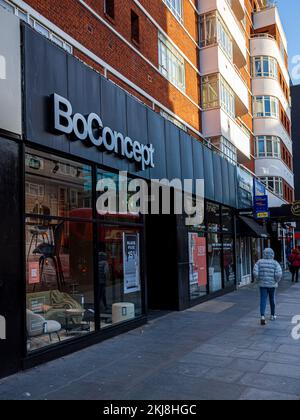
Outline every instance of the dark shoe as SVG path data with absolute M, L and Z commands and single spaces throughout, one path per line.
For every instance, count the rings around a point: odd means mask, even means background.
M 266 321 L 265 317 L 262 317 L 261 320 L 261 326 L 266 326 Z

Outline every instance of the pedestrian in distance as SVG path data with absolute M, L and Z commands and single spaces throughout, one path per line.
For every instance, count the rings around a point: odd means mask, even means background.
M 297 249 L 293 249 L 292 253 L 289 258 L 290 268 L 290 270 L 292 274 L 292 281 L 294 284 L 294 282 L 298 283 L 299 282 L 299 278 L 300 260 L 300 251 Z
M 275 255 L 273 249 L 268 248 L 263 251 L 263 259 L 259 260 L 256 264 L 254 268 L 253 273 L 254 280 L 258 285 L 260 289 L 260 299 L 261 321 L 261 325 L 264 326 L 266 325 L 266 316 L 265 318 L 268 296 L 270 301 L 271 313 L 271 320 L 274 321 L 277 319 L 276 314 L 276 291 L 278 287 L 279 283 L 282 279 L 283 274 L 282 269 L 280 265 L 275 259 Z

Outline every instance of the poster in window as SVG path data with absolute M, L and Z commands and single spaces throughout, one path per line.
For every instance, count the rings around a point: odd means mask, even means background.
M 129 234 L 123 233 L 123 259 L 124 281 L 124 294 L 128 294 L 138 292 L 141 290 L 140 279 L 140 266 L 139 243 L 139 234 Z
M 40 282 L 40 275 L 39 262 L 29 262 L 28 264 L 29 276 L 28 281 L 29 285 L 33 285 L 41 283 Z
M 189 233 L 189 248 L 190 270 L 190 285 L 198 285 L 199 287 L 207 285 L 207 267 L 206 244 L 206 238 L 200 236 L 196 233 Z

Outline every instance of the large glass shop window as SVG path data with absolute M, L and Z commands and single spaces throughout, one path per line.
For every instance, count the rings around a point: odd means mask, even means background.
M 27 345 L 28 351 L 32 351 L 93 332 L 95 328 L 93 241 L 92 206 L 92 186 L 91 167 L 47 154 L 27 149 L 25 162 L 26 178 L 26 313 Z
M 117 207 L 115 212 L 111 208 L 105 213 L 100 211 L 97 236 L 98 240 L 98 290 L 97 303 L 100 314 L 101 328 L 105 328 L 120 323 L 131 320 L 138 316 L 142 315 L 141 254 L 141 238 L 142 232 L 140 227 L 134 227 L 134 224 L 140 221 L 140 216 L 130 210 L 129 195 L 124 196 L 127 206 L 127 213 L 126 211 L 119 214 L 120 206 L 120 185 L 131 181 L 123 178 L 121 180 L 118 175 L 99 170 L 97 176 L 97 181 L 106 180 L 114 182 L 116 194 L 116 199 Z M 98 201 L 102 195 L 98 190 Z M 99 212 L 99 206 L 97 208 Z
M 190 296 L 191 300 L 203 297 L 207 294 L 207 280 L 208 276 L 207 261 L 207 241 L 206 237 L 205 232 L 198 231 L 188 232 L 189 252 L 189 270 Z

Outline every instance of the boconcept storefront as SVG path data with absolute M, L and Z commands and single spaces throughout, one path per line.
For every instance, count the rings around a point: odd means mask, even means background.
M 1 64 L 0 95 L 0 204 L 1 224 L 0 247 L 0 314 L 5 320 L 5 340 L 0 339 L 1 376 L 76 350 L 145 323 L 150 310 L 183 310 L 206 299 L 234 289 L 236 284 L 235 227 L 234 210 L 237 206 L 237 174 L 234 166 L 73 57 L 50 42 L 13 17 L 0 10 L 0 60 Z M 99 183 L 105 179 L 120 185 L 119 171 L 128 176 L 128 180 L 175 179 L 205 179 L 204 221 L 196 226 L 187 226 L 183 216 L 154 214 L 145 216 L 133 211 L 103 214 L 98 211 Z

